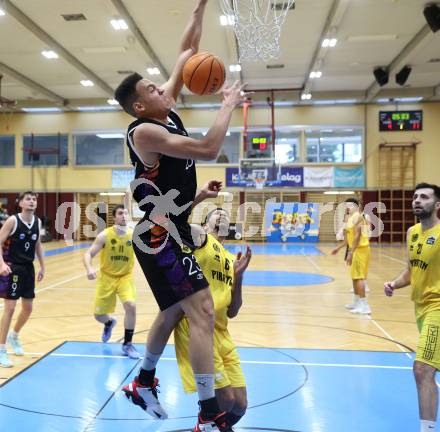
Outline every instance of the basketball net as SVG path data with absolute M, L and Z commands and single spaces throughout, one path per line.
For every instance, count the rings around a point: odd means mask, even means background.
M 253 170 L 252 175 L 256 189 L 261 191 L 264 187 L 265 183 L 267 179 L 267 170 L 265 169 L 256 169 L 258 170 Z
M 280 47 L 280 38 L 281 30 L 286 18 L 288 10 L 294 5 L 295 0 L 273 1 L 275 0 L 221 0 L 222 9 L 229 21 L 233 23 L 235 33 L 239 47 L 239 61 L 249 60 L 254 61 L 260 60 L 265 61 L 278 58 L 281 54 Z
M 256 177 L 254 181 L 255 181 L 255 186 L 257 190 L 262 190 L 264 187 L 266 180 L 265 178 L 261 177 Z

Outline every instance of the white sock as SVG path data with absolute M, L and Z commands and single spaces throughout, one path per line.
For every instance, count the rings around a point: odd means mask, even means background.
M 18 338 L 18 333 L 13 330 L 11 330 L 10 333 L 11 337 L 15 339 Z
M 213 398 L 215 397 L 214 382 L 214 374 L 194 374 L 199 400 L 201 401 Z
M 362 305 L 367 305 L 368 303 L 366 297 L 362 298 L 359 298 L 359 304 Z
M 162 354 L 163 353 L 158 354 L 154 354 L 149 352 L 147 347 L 144 357 L 142 367 L 142 369 L 149 371 L 155 369 L 158 362 Z
M 0 344 L 0 351 L 6 351 L 6 344 Z
M 357 304 L 358 303 L 360 298 L 359 295 L 354 294 L 353 297 L 353 304 Z
M 427 420 L 421 420 L 421 423 L 420 432 L 433 432 L 435 431 L 436 423 L 435 421 Z

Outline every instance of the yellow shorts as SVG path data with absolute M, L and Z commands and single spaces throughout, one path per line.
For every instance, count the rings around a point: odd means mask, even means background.
M 240 364 L 240 360 L 235 346 L 228 331 L 215 328 L 214 333 L 214 358 L 215 380 L 215 390 L 229 386 L 234 387 L 246 387 L 245 378 Z M 176 355 L 183 386 L 186 393 L 192 393 L 196 391 L 196 386 L 192 369 L 189 358 L 189 328 L 187 319 L 182 319 L 175 328 L 174 336 Z
M 116 304 L 116 294 L 122 303 L 129 301 L 134 302 L 136 298 L 136 290 L 132 273 L 119 277 L 110 276 L 101 272 L 100 271 L 97 281 L 95 296 L 94 313 L 97 315 L 102 315 L 114 312 Z
M 370 247 L 362 247 L 360 248 L 356 248 L 353 255 L 352 263 L 350 271 L 351 271 L 351 278 L 354 280 L 366 279 L 367 277 L 369 265 L 370 255 Z
M 423 315 L 417 318 L 417 323 L 420 334 L 418 345 L 417 347 L 416 360 L 430 365 L 440 371 L 440 310 L 434 310 Z

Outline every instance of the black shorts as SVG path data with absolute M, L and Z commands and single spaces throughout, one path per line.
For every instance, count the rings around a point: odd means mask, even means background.
M 154 295 L 159 307 L 162 311 L 200 290 L 207 288 L 209 285 L 193 254 L 192 249 L 187 246 L 180 245 L 170 236 L 161 251 L 155 254 L 145 252 L 139 249 L 134 241 L 133 244 L 134 250 L 139 263 Z
M 7 299 L 16 300 L 20 298 L 31 299 L 35 298 L 35 273 L 34 266 L 31 262 L 30 264 L 10 264 L 11 274 L 7 276 L 0 276 L 0 297 Z

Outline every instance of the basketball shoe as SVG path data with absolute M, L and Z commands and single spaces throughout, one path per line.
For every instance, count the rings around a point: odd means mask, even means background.
M 134 404 L 139 406 L 151 416 L 156 419 L 167 419 L 168 417 L 166 412 L 160 404 L 157 394 L 157 388 L 159 380 L 155 377 L 153 387 L 141 386 L 136 376 L 134 381 L 129 384 L 122 389 L 128 399 Z
M 106 343 L 111 337 L 113 328 L 116 326 L 117 322 L 118 321 L 114 318 L 111 318 L 111 324 L 107 326 L 107 325 L 104 324 L 104 327 L 102 335 L 102 342 Z
M 231 426 L 229 426 L 226 420 L 226 413 L 222 412 L 213 418 L 209 419 L 203 418 L 201 412 L 199 412 L 197 425 L 192 432 L 234 432 Z

